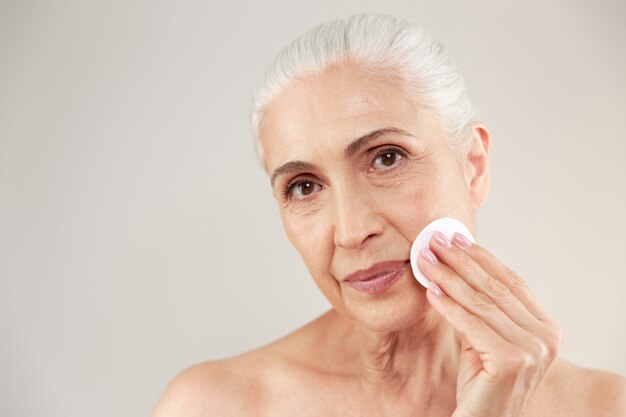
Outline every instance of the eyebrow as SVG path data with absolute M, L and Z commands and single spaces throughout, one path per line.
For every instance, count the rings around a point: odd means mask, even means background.
M 415 138 L 415 136 L 408 132 L 402 129 L 391 127 L 387 127 L 371 131 L 352 141 L 346 148 L 344 152 L 346 157 L 351 157 L 362 148 L 372 141 L 387 133 L 394 133 L 412 137 Z M 284 164 L 274 170 L 271 177 L 271 186 L 273 187 L 276 178 L 280 175 L 295 172 L 314 169 L 315 165 L 309 162 L 297 160 L 293 160 Z

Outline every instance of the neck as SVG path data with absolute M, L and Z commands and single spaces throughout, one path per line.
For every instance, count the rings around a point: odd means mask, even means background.
M 363 389 L 369 398 L 406 404 L 420 404 L 427 406 L 440 402 L 454 402 L 456 395 L 456 382 L 460 349 L 460 342 L 452 328 L 440 317 L 436 317 L 432 309 L 423 319 L 406 328 L 390 332 L 380 332 L 371 330 L 356 321 L 349 321 L 344 345 L 349 351 L 346 356 L 354 359 L 349 362 L 350 373 L 357 376 Z

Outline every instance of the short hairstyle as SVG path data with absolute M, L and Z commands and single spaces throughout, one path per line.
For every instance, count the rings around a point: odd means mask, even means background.
M 280 51 L 266 71 L 252 102 L 251 121 L 256 151 L 259 159 L 263 164 L 262 146 L 259 135 L 265 109 L 286 88 L 297 80 L 313 78 L 332 66 L 343 63 L 353 63 L 370 75 L 394 81 L 402 85 L 418 104 L 434 111 L 446 132 L 452 148 L 461 154 L 467 153 L 471 147 L 471 129 L 474 116 L 474 110 L 468 98 L 463 78 L 441 44 L 434 40 L 430 35 L 407 19 L 378 14 L 359 14 L 321 24 L 301 35 Z

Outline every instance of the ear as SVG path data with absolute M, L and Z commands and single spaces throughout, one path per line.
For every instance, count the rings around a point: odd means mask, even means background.
M 489 152 L 491 135 L 484 124 L 480 122 L 474 122 L 472 130 L 472 146 L 464 161 L 464 171 L 466 182 L 468 187 L 473 208 L 475 211 L 482 207 L 487 199 L 489 188 L 490 171 L 489 168 Z

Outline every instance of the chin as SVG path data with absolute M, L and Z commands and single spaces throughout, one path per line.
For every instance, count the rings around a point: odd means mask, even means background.
M 382 299 L 360 297 L 351 298 L 344 295 L 343 300 L 344 304 L 342 310 L 352 319 L 358 322 L 369 330 L 377 332 L 392 332 L 406 329 L 427 318 L 432 309 L 426 297 L 425 291 L 420 285 L 414 285 L 409 288 L 403 288 L 391 295 Z

